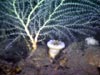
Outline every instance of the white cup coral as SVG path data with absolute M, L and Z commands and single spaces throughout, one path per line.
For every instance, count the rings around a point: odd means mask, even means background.
M 50 57 L 54 59 L 65 46 L 65 43 L 61 41 L 55 40 L 51 40 L 47 42 L 47 46 L 49 47 L 49 53 Z

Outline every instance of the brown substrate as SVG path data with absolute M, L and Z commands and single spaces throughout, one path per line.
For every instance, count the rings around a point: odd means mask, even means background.
M 56 59 L 53 60 L 49 57 L 48 52 L 48 48 L 46 46 L 40 45 L 39 45 L 37 49 L 33 54 L 31 58 L 27 58 L 23 56 L 27 56 L 27 54 L 23 54 L 19 57 L 17 57 L 16 59 L 16 55 L 13 59 L 14 54 L 13 56 L 12 54 L 12 57 L 6 56 L 9 58 L 13 58 L 12 60 L 8 61 L 9 59 L 7 60 L 2 58 L 0 61 L 0 75 L 99 75 L 97 68 L 97 66 L 92 65 L 87 62 L 87 56 L 89 55 L 86 55 L 88 51 L 87 52 L 87 48 L 89 51 L 89 48 L 91 49 L 91 47 L 89 47 L 85 46 L 85 43 L 83 42 L 77 42 L 79 43 L 75 42 L 77 43 L 72 43 L 71 45 L 67 47 L 61 52 L 60 53 L 56 58 Z M 12 48 L 12 52 L 13 50 L 22 49 L 17 51 L 19 51 L 19 54 L 21 50 L 23 52 L 22 50 L 26 51 L 25 49 L 27 48 L 23 47 L 23 44 L 20 45 L 16 45 L 9 49 L 10 51 Z M 12 61 L 17 60 L 18 59 L 17 63 Z M 2 57 L 4 56 L 1 53 Z M 19 58 L 21 59 L 19 60 L 18 58 Z M 13 52 L 12 53 L 13 55 Z

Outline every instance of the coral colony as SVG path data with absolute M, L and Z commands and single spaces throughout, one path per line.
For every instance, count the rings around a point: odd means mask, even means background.
M 34 52 L 37 47 L 37 42 L 43 41 L 44 40 L 49 37 L 50 38 L 58 37 L 58 39 L 67 38 L 65 39 L 69 42 L 71 41 L 75 41 L 78 39 L 77 35 L 89 36 L 95 34 L 95 32 L 98 28 L 98 24 L 94 26 L 94 23 L 99 23 L 99 20 L 97 19 L 100 12 L 98 9 L 100 9 L 100 5 L 97 4 L 97 2 L 93 3 L 92 1 L 88 0 L 84 0 L 73 2 L 75 1 L 61 0 L 3 0 L 5 1 L 0 1 L 0 23 L 2 24 L 0 28 L 0 38 L 4 38 L 4 37 L 12 39 L 12 41 L 10 41 L 10 45 L 22 36 L 24 40 L 25 38 L 30 45 L 33 52 Z M 1 34 L 5 32 L 5 35 Z M 11 38 L 12 37 L 14 38 Z

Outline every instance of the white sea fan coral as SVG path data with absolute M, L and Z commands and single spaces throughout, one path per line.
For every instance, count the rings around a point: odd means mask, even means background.
M 85 40 L 88 46 L 89 45 L 99 45 L 99 42 L 95 39 L 92 37 L 87 37 Z
M 67 42 L 76 41 L 79 37 L 76 36 L 82 35 L 84 35 L 79 38 L 81 38 L 84 36 L 90 36 L 94 34 L 98 28 L 97 24 L 98 25 L 100 26 L 100 1 L 98 0 L 93 1 L 91 0 L 3 0 L 5 1 L 0 1 L 0 38 L 4 38 L 4 34 L 3 36 L 2 32 L 6 31 L 6 33 L 5 37 L 13 37 L 11 36 L 15 37 L 13 38 L 11 43 L 12 43 L 21 36 L 25 38 L 27 38 L 27 36 L 30 43 L 34 50 L 37 46 L 37 42 L 43 41 L 46 38 L 52 38 L 57 37 L 58 39 L 62 38 L 66 38 Z M 4 24 L 1 24 L 2 23 Z

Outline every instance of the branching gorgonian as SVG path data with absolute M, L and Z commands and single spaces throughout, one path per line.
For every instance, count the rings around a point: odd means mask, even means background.
M 0 30 L 2 32 L 6 30 L 7 33 L 6 34 L 7 37 L 12 36 L 14 37 L 11 43 L 17 40 L 20 36 L 27 37 L 29 38 L 29 41 L 32 46 L 32 51 L 34 51 L 37 47 L 37 42 L 42 41 L 47 37 L 51 37 L 55 36 L 60 37 L 66 37 L 66 40 L 71 41 L 71 40 L 75 40 L 77 39 L 76 35 L 82 34 L 80 35 L 88 36 L 92 34 L 95 34 L 95 30 L 99 28 L 98 27 L 100 23 L 99 12 L 100 14 L 100 1 L 98 0 L 94 1 L 96 0 L 91 1 L 93 0 L 6 0 L 0 2 L 0 23 L 2 24 Z M 1 35 L 0 34 L 0 38 L 2 38 L 5 36 Z

